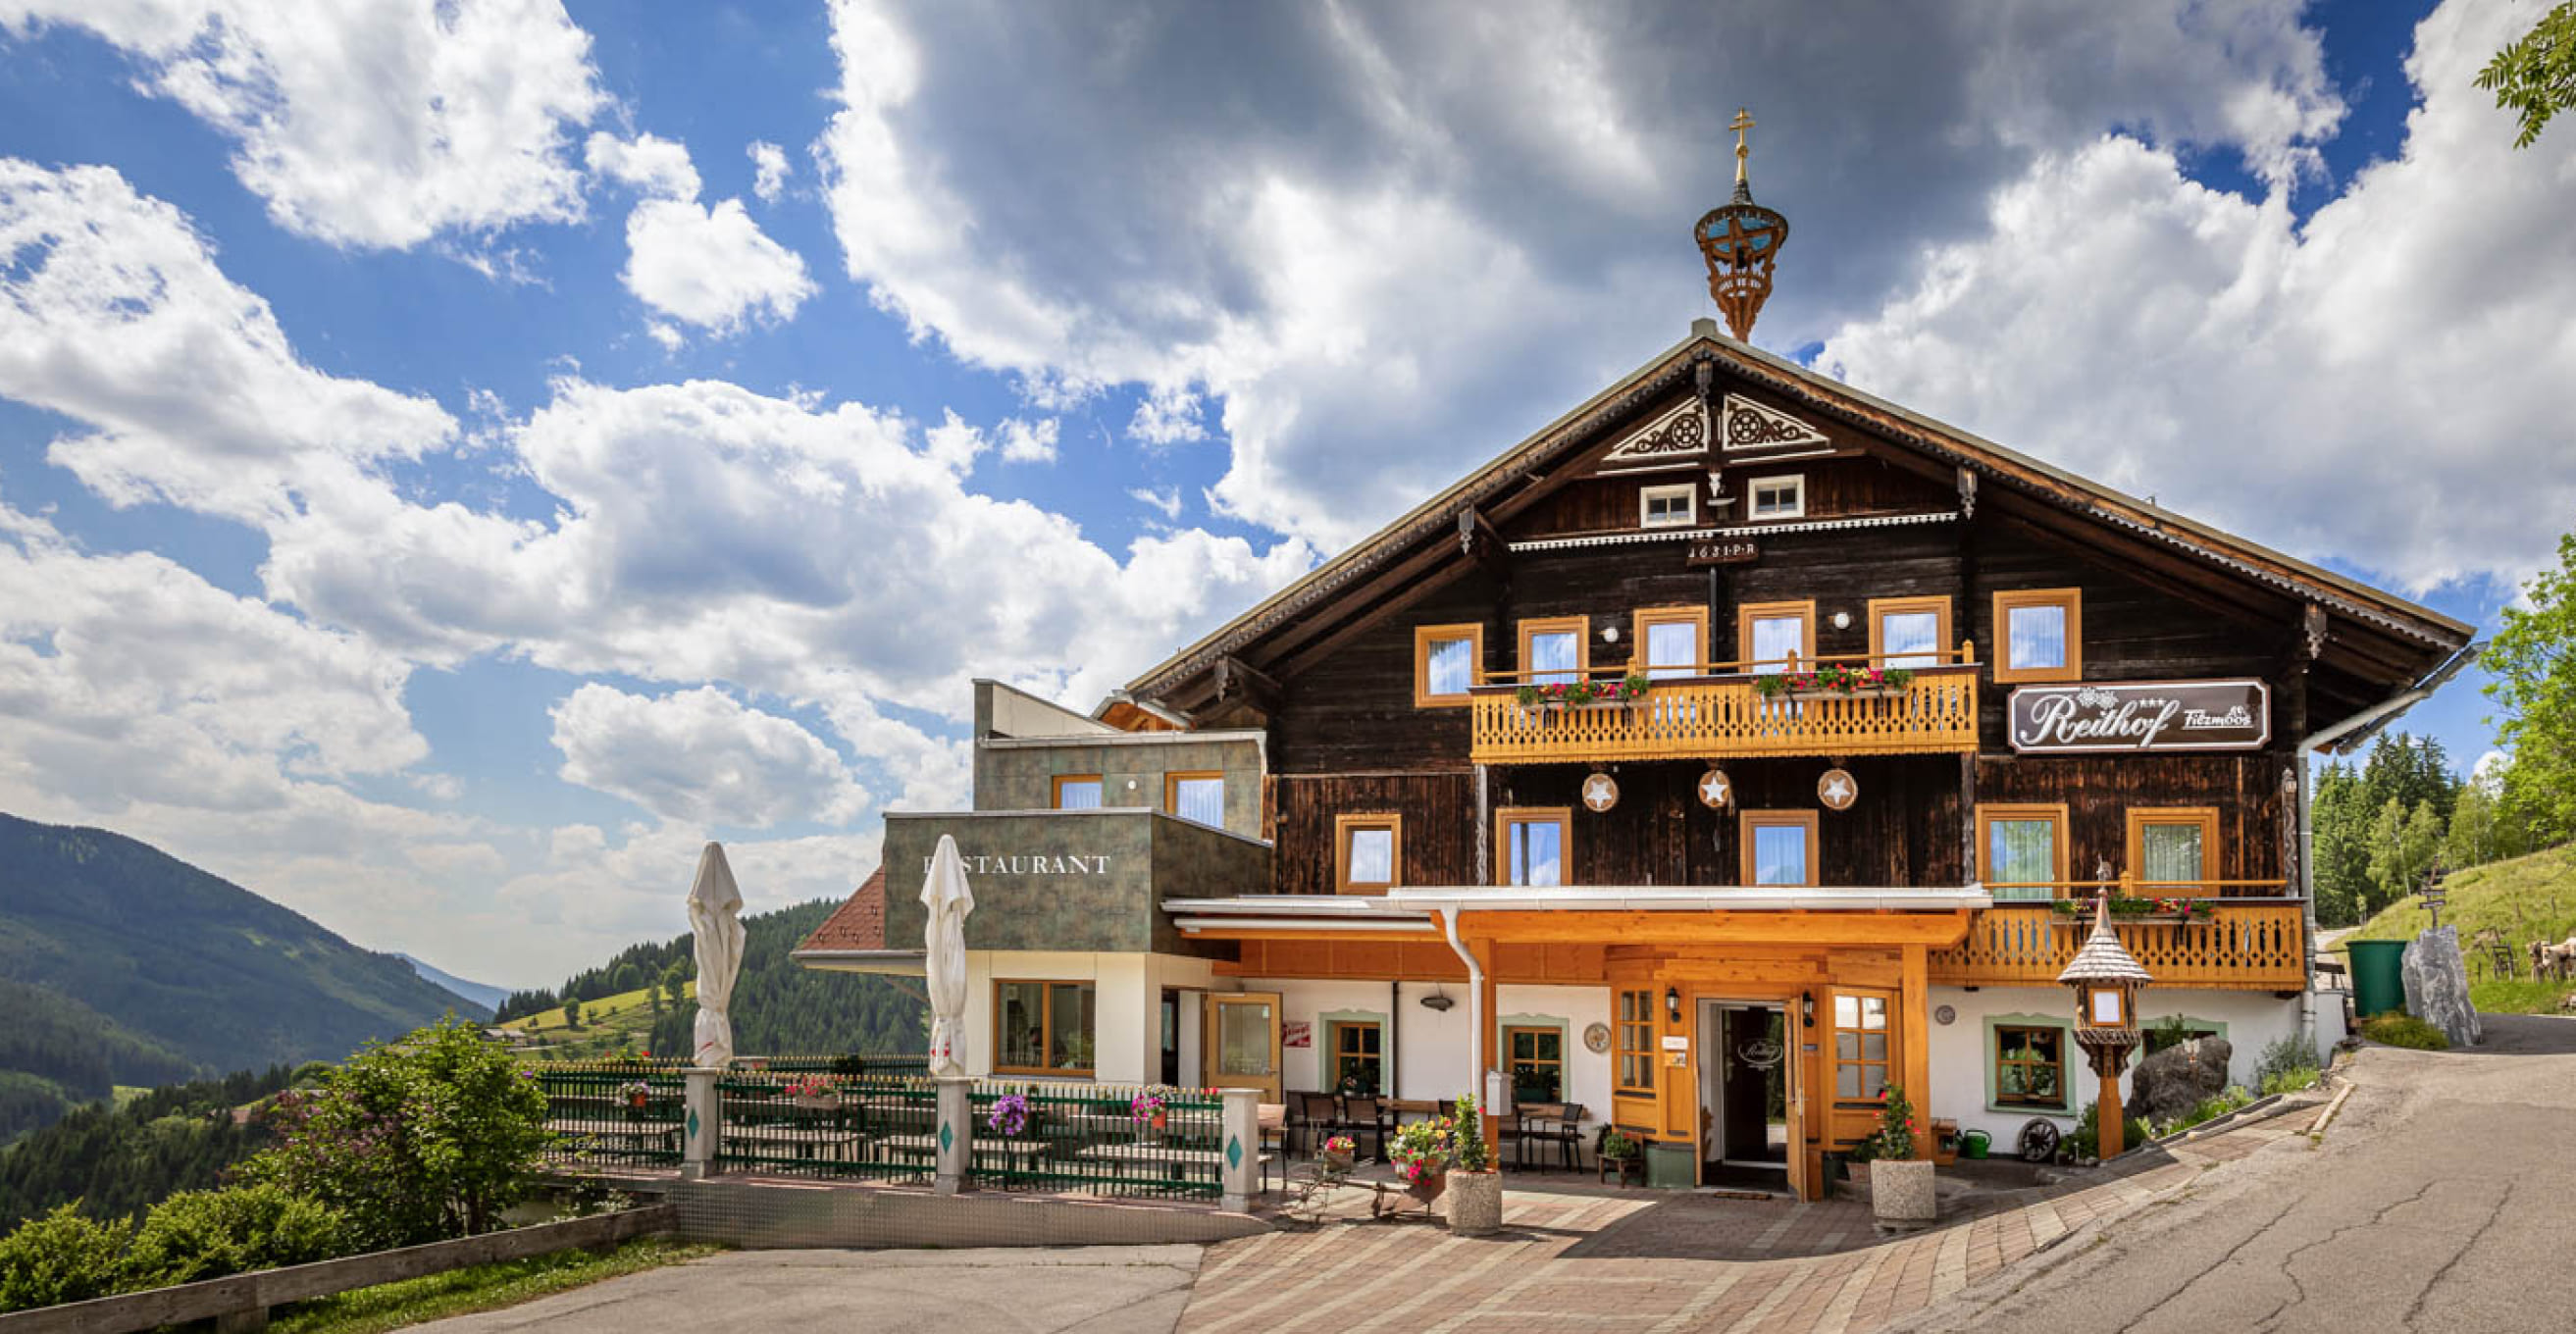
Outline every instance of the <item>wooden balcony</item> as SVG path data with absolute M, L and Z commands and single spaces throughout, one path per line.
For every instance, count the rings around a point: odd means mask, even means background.
M 2153 977 L 2153 986 L 2285 991 L 2303 990 L 2307 982 L 2300 901 L 2279 899 L 2195 899 L 2208 920 L 2113 920 L 2123 945 Z M 1994 907 L 1973 914 L 1966 938 L 1956 947 L 1929 952 L 1929 980 L 1934 984 L 1980 986 L 2052 986 L 2091 929 L 2090 915 L 2069 916 L 2046 902 Z
M 1479 686 L 1472 694 L 1472 759 L 1479 763 L 1527 763 L 1791 756 L 1887 755 L 1975 751 L 1977 746 L 1978 670 L 1974 663 L 1917 668 L 1904 687 L 1858 695 L 1822 694 L 1762 696 L 1751 673 L 1659 679 L 1638 700 L 1577 705 L 1522 705 L 1512 685 Z

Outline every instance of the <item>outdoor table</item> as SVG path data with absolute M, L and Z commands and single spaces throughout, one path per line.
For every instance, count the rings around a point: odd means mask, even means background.
M 1164 1145 L 1127 1144 L 1123 1145 L 1096 1145 L 1078 1151 L 1075 1156 L 1079 1160 L 1111 1163 L 1117 1168 L 1120 1179 L 1128 1179 L 1130 1167 L 1206 1168 L 1213 1174 L 1221 1171 L 1224 1160 L 1222 1152 L 1210 1149 L 1179 1149 Z M 1267 1170 L 1275 1156 L 1265 1152 L 1257 1155 L 1257 1163 L 1266 1179 Z M 1147 1172 L 1142 1179 L 1168 1179 L 1167 1173 Z
M 872 1137 L 855 1131 L 809 1131 L 793 1125 L 768 1125 L 728 1126 L 724 1132 L 727 1139 L 738 1139 L 768 1144 L 785 1144 L 799 1148 L 799 1157 L 810 1160 L 816 1157 L 818 1148 L 830 1150 L 825 1156 L 831 1161 L 857 1161 L 858 1151 Z
M 1028 1164 L 1045 1152 L 1048 1146 L 1045 1141 L 1025 1138 L 990 1138 L 979 1136 L 972 1139 L 970 1148 L 978 1155 L 989 1153 L 1005 1157 L 1016 1167 L 1027 1170 Z M 907 1134 L 884 1137 L 877 1141 L 893 1151 L 935 1157 L 938 1147 L 936 1136 L 927 1134 L 913 1135 Z
M 591 1121 L 557 1118 L 543 1123 L 546 1130 L 559 1136 L 597 1140 L 613 1152 L 640 1152 L 655 1148 L 657 1144 L 666 1151 L 677 1152 L 681 1123 L 676 1121 Z

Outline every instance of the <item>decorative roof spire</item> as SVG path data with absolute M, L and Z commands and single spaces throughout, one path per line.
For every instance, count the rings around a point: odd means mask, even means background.
M 1749 133 L 1756 123 L 1742 107 L 1727 127 L 1736 132 L 1736 181 L 1731 202 L 1704 215 L 1695 228 L 1695 236 L 1708 268 L 1710 291 L 1735 338 L 1745 340 L 1770 293 L 1775 258 L 1788 233 L 1788 222 L 1780 213 L 1754 204 L 1748 181 Z
M 2058 977 L 2060 984 L 2097 983 L 2143 985 L 2153 980 L 2148 973 L 2123 946 L 2109 920 L 2107 894 L 2097 896 L 2095 925 L 2090 936 Z

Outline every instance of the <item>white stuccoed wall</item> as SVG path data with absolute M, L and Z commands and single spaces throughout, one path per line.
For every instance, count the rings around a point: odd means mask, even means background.
M 1393 1096 L 1409 1098 L 1454 1098 L 1474 1089 L 1466 986 L 1400 983 L 1400 1013 L 1390 1015 L 1390 983 L 1248 978 L 1243 990 L 1276 990 L 1283 994 L 1283 1019 L 1308 1023 L 1312 1045 L 1282 1052 L 1286 1089 L 1322 1092 L 1323 1014 L 1360 1011 L 1392 1018 L 1395 1060 Z M 1567 1098 L 1583 1103 L 1592 1122 L 1600 1120 L 1610 1104 L 1611 1055 L 1591 1053 L 1582 1042 L 1585 1026 L 1609 1021 L 1611 998 L 1608 988 L 1506 985 L 1497 987 L 1498 1019 L 1523 1016 L 1566 1020 Z M 1441 991 L 1455 1003 L 1445 1013 L 1423 1008 L 1420 1000 Z
M 1230 979 L 1216 979 L 1207 960 L 1157 954 L 970 950 L 967 1024 L 970 1074 L 989 1077 L 993 1069 L 993 984 L 995 980 L 1090 981 L 1095 985 L 1095 1078 L 1107 1083 L 1152 1083 L 1159 1077 L 1159 1000 L 1162 987 L 1214 990 L 1238 990 Z M 1194 1001 L 1185 998 L 1183 1018 L 1184 1083 L 1194 1082 L 1197 1013 Z

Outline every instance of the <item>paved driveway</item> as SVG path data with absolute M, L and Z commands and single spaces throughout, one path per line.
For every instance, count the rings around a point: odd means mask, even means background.
M 2576 1019 L 2490 1015 L 2487 1044 L 2471 1052 L 2432 1053 L 2366 1048 L 2349 1071 L 2355 1091 L 2318 1148 L 2287 1142 L 2120 1222 L 2097 1246 L 2073 1247 L 1928 1310 L 1902 1328 L 1913 1330 L 2182 1332 L 2188 1331 L 2576 1330 L 2576 1031 Z

